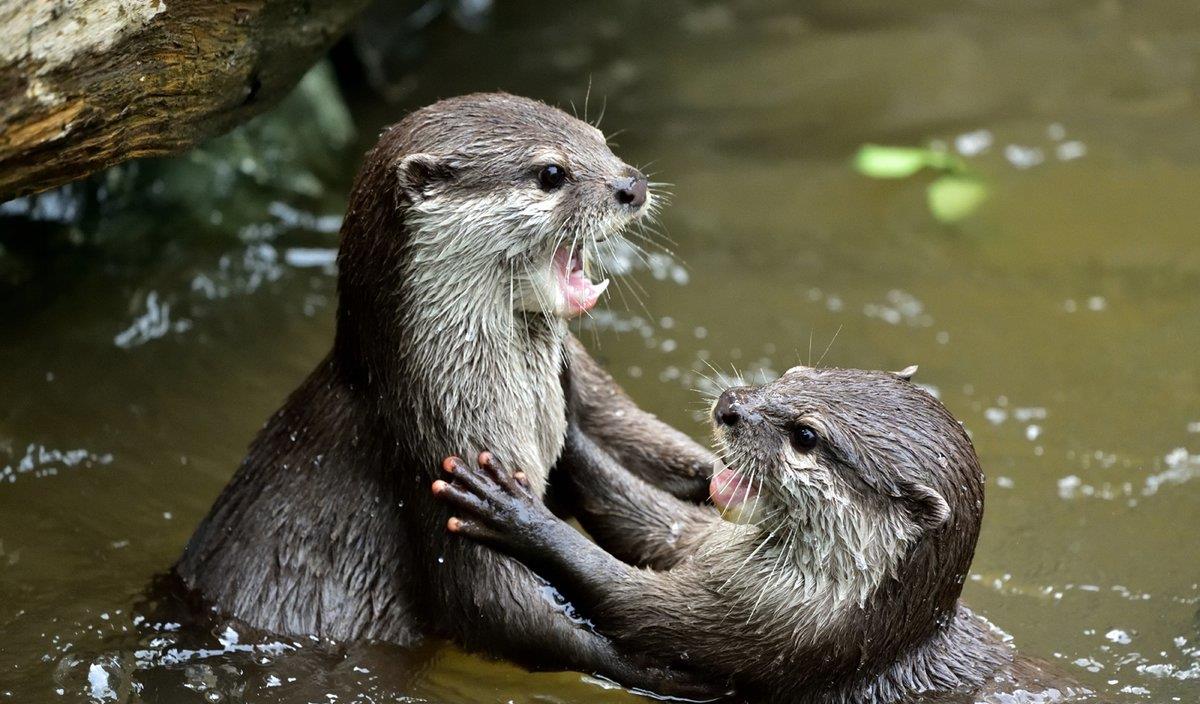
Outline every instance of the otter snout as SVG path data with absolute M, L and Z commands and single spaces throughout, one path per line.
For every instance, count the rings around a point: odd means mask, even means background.
M 633 175 L 616 179 L 612 183 L 618 203 L 636 209 L 644 205 L 647 199 L 648 185 L 646 177 L 635 171 Z
M 748 403 L 751 389 L 744 387 L 729 388 L 721 394 L 713 408 L 713 419 L 717 424 L 732 427 L 757 414 L 750 410 Z

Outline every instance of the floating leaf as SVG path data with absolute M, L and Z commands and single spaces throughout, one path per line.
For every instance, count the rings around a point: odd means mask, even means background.
M 967 166 L 965 161 L 955 154 L 946 151 L 927 149 L 927 156 L 926 165 L 933 169 L 945 172 L 962 174 L 967 172 Z
M 857 171 L 872 178 L 897 179 L 912 176 L 930 163 L 930 150 L 911 147 L 893 147 L 868 144 L 861 147 L 855 157 L 854 164 Z
M 855 156 L 854 167 L 860 173 L 869 177 L 883 179 L 901 179 L 910 177 L 927 168 L 942 174 L 927 187 L 928 206 L 934 218 L 944 223 L 956 223 L 972 214 L 987 197 L 987 189 L 983 182 L 972 173 L 964 160 L 957 155 L 943 150 L 913 147 L 901 147 L 866 144 L 861 147 Z
M 933 216 L 942 223 L 950 224 L 958 222 L 969 216 L 986 200 L 988 193 L 986 186 L 978 179 L 966 176 L 947 175 L 941 177 L 930 183 L 927 189 L 928 206 Z

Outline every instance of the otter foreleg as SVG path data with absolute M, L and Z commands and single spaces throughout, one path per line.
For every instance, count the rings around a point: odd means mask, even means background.
M 668 569 L 694 550 L 706 527 L 720 519 L 712 509 L 683 501 L 631 473 L 573 422 L 568 428 L 564 448 L 556 475 L 556 488 L 582 526 L 608 552 L 628 563 L 658 569 Z
M 568 336 L 565 345 L 567 367 L 564 372 L 564 385 L 567 392 L 569 417 L 600 447 L 626 468 L 646 481 L 679 498 L 696 503 L 704 502 L 708 497 L 708 481 L 715 459 L 713 455 L 686 435 L 639 407 L 573 336 Z
M 521 566 L 498 554 L 477 548 L 447 536 L 451 542 L 438 551 L 445 556 L 445 568 L 453 571 L 453 585 L 444 585 L 436 597 L 437 607 L 446 611 L 444 635 L 471 650 L 478 650 L 511 660 L 532 670 L 574 670 L 596 675 L 635 689 L 690 699 L 711 698 L 722 691 L 699 681 L 687 670 L 665 664 L 668 659 L 618 649 L 609 639 L 563 614 L 547 597 L 543 583 Z M 434 484 L 434 494 L 442 499 L 449 485 L 443 482 Z M 444 466 L 452 475 L 461 474 L 462 461 Z M 482 553 L 466 560 L 456 552 L 462 549 Z M 542 511 L 548 511 L 540 500 L 533 496 L 533 500 Z M 456 493 L 462 485 L 455 485 L 448 490 Z
M 571 584 L 573 592 L 592 594 L 598 585 L 622 578 L 625 572 L 635 569 L 613 558 L 553 514 L 532 490 L 523 472 L 510 472 L 487 451 L 479 455 L 476 467 L 472 468 L 458 457 L 448 458 L 443 466 L 452 481 L 436 480 L 432 486 L 433 495 L 448 505 L 454 514 L 446 523 L 449 533 L 465 536 L 516 559 L 556 584 Z
M 728 651 L 728 634 L 712 627 L 716 621 L 708 610 L 677 607 L 681 604 L 703 604 L 703 596 L 692 587 L 703 583 L 686 563 L 667 573 L 633 567 L 613 557 L 549 511 L 532 491 L 521 472 L 510 473 L 488 453 L 482 453 L 475 469 L 455 457 L 446 463 L 453 482 L 435 481 L 433 494 L 449 505 L 455 515 L 446 523 L 449 533 L 466 537 L 515 558 L 551 582 L 586 615 L 593 618 L 599 631 L 616 638 L 626 649 L 686 660 L 693 648 L 698 654 Z M 706 670 L 709 679 L 718 682 L 726 679 L 722 673 Z M 669 628 L 662 627 L 664 614 L 670 614 Z

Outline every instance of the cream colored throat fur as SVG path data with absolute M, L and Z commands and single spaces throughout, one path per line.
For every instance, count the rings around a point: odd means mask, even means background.
M 457 453 L 470 458 L 484 449 L 492 452 L 510 467 L 523 469 L 538 492 L 543 492 L 548 472 L 560 454 L 566 430 L 565 403 L 560 379 L 566 323 L 557 317 L 513 312 L 512 273 L 502 256 L 470 248 L 464 240 L 415 226 L 404 262 L 400 360 L 409 386 L 406 395 L 415 407 L 404 410 L 413 417 L 411 432 L 420 435 L 419 447 L 442 448 L 446 455 Z M 434 472 L 441 457 L 429 457 L 430 472 Z
M 824 614 L 821 620 L 832 619 L 846 607 L 862 607 L 896 567 L 920 530 L 896 505 L 869 506 L 860 498 L 850 498 L 847 487 L 812 457 L 785 447 L 781 453 L 782 471 L 764 488 L 765 516 L 755 527 L 727 525 L 731 539 L 754 541 L 750 560 L 724 569 L 723 593 L 753 600 L 749 605 L 740 603 L 730 615 L 736 619 L 739 611 L 745 620 L 760 618 L 769 622 L 794 620 L 794 613 Z

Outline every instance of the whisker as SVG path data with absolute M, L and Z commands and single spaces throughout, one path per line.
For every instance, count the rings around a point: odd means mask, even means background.
M 634 285 L 645 295 L 645 290 L 635 277 L 618 277 L 616 280 L 618 284 L 618 290 L 624 287 L 638 304 L 645 316 L 650 319 L 653 318 L 640 295 L 634 289 Z M 616 253 L 615 244 L 609 239 L 611 256 L 616 260 Z M 639 256 L 636 245 L 623 238 L 626 243 L 631 245 L 635 254 Z M 627 311 L 630 310 L 626 301 Z M 624 294 L 622 295 L 624 301 Z
M 592 83 L 592 76 L 589 72 L 587 86 L 585 94 L 584 114 L 583 121 L 588 123 L 588 108 Z
M 629 302 L 625 295 L 623 287 L 624 283 L 619 276 L 613 280 L 616 285 L 616 290 L 621 299 L 622 304 L 627 312 L 630 310 Z M 609 256 L 615 259 L 616 253 L 615 243 L 610 238 L 603 243 L 607 245 L 609 252 Z
M 818 360 L 816 366 L 819 367 L 840 333 L 843 327 L 844 326 L 840 324 L 833 337 L 830 341 L 825 350 L 821 356 Z
M 768 544 L 775 534 L 773 530 L 772 532 L 759 542 L 755 547 L 739 565 L 726 581 L 718 587 L 718 591 L 724 590 L 752 560 L 758 552 Z
M 599 130 L 606 112 L 607 104 L 607 96 L 605 93 L 603 100 L 601 111 L 596 121 L 595 126 Z

